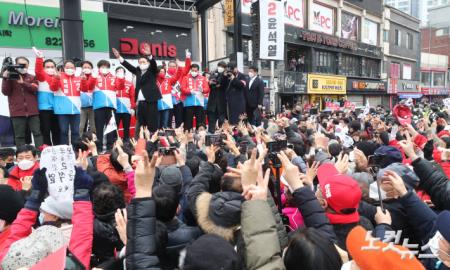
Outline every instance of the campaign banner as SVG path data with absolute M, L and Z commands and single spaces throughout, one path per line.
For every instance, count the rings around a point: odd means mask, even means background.
M 282 1 L 266 0 L 259 0 L 260 14 L 260 59 L 273 60 L 284 60 L 284 35 L 285 37 L 284 29 L 284 9 Z
M 312 3 L 311 7 L 313 16 L 310 17 L 310 30 L 328 34 L 333 36 L 334 30 L 334 10 L 325 6 L 316 3 Z

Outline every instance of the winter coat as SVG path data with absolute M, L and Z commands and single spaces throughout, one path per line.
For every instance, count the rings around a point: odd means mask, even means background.
M 184 107 L 201 106 L 203 107 L 205 104 L 205 97 L 210 91 L 208 83 L 205 76 L 199 75 L 194 78 L 189 74 L 183 78 L 181 85 L 181 89 L 183 96 L 182 96 Z
M 105 75 L 99 74 L 97 78 L 91 77 L 90 80 L 95 80 L 95 86 L 93 94 L 93 109 L 110 108 L 117 109 L 116 91 L 122 91 L 124 87 L 124 79 L 116 77 L 110 73 L 109 73 Z
M 159 269 L 159 260 L 156 255 L 156 241 L 155 237 L 156 229 L 156 213 L 155 202 L 150 198 L 134 198 L 127 208 L 128 221 L 127 224 L 127 235 L 126 258 L 126 269 L 131 269 L 135 270 L 144 269 Z
M 412 162 L 412 164 L 414 171 L 420 179 L 419 188 L 425 190 L 427 194 L 429 194 L 433 203 L 437 209 L 444 210 L 450 210 L 450 182 L 448 178 L 430 162 L 424 159 L 420 158 Z
M 260 105 L 263 105 L 264 91 L 265 86 L 263 81 L 258 75 L 254 80 L 250 87 L 250 84 L 251 80 L 249 77 L 246 83 L 247 87 L 244 92 L 246 100 L 246 106 L 252 108 L 257 108 L 259 104 Z
M 111 183 L 119 187 L 122 191 L 124 195 L 125 202 L 129 202 L 131 198 L 131 195 L 128 189 L 128 180 L 125 172 L 121 171 L 117 171 L 112 165 L 110 161 L 110 154 L 106 154 L 104 155 L 99 155 L 97 159 L 97 170 L 100 172 L 105 174 L 108 178 Z
M 210 87 L 210 93 L 209 95 L 207 107 L 208 111 L 213 112 L 217 112 L 221 115 L 226 113 L 226 90 L 228 86 L 229 82 L 228 78 L 223 74 L 220 74 L 216 73 L 217 83 L 218 84 L 211 84 Z
M 52 75 L 48 75 L 45 71 L 43 62 L 45 62 L 43 58 L 37 57 L 35 64 L 35 72 L 36 78 L 38 82 L 38 94 L 37 92 L 38 106 L 39 110 L 53 110 L 54 95 L 50 88 L 49 84 L 51 80 Z
M 39 114 L 38 107 L 37 96 L 38 86 L 38 82 L 35 77 L 35 76 L 28 74 L 23 75 L 23 83 L 21 84 L 16 80 L 3 79 L 2 84 L 2 93 L 8 97 L 8 101 L 10 114 L 11 117 L 25 117 L 37 115 Z
M 106 215 L 96 215 L 94 220 L 93 239 L 93 246 L 92 250 L 93 256 L 91 260 L 91 265 L 96 266 L 101 263 L 108 260 L 115 258 L 115 252 L 119 251 L 123 248 L 123 244 L 121 240 L 115 227 L 115 218 L 114 212 Z
M 34 171 L 40 167 L 39 162 L 35 162 L 34 166 L 28 170 L 22 170 L 17 166 L 13 167 L 9 173 L 9 178 L 8 176 L 7 184 L 11 186 L 15 191 L 21 191 L 22 189 L 22 184 L 20 180 L 22 178 L 28 176 L 33 176 Z
M 158 88 L 157 83 L 157 78 L 158 71 L 157 64 L 154 58 L 148 59 L 150 63 L 149 68 L 144 72 L 138 67 L 133 66 L 128 62 L 126 60 L 121 63 L 125 68 L 136 76 L 135 97 L 136 102 L 141 91 L 146 102 L 151 102 L 149 103 L 157 102 L 161 98 L 161 94 Z
M 278 240 L 279 240 L 280 246 L 283 249 L 288 246 L 289 241 L 285 226 L 284 227 L 283 221 L 277 207 L 271 194 L 268 194 L 267 203 L 268 203 L 270 207 L 276 224 Z
M 158 110 L 162 111 L 163 110 L 172 109 L 174 104 L 177 104 L 181 97 L 180 92 L 180 85 L 179 81 L 181 81 L 189 72 L 191 64 L 191 59 L 186 57 L 185 64 L 185 68 L 178 67 L 175 73 L 171 76 L 166 76 L 158 79 L 158 83 L 162 97 L 158 102 Z
M 246 269 L 248 270 L 265 269 L 270 270 L 285 269 L 283 261 L 281 257 L 281 248 L 278 240 L 276 223 L 269 205 L 266 201 L 258 200 L 247 201 L 242 204 L 241 221 L 241 228 L 242 234 L 245 244 L 245 255 Z
M 89 81 L 78 76 L 70 76 L 64 73 L 59 76 L 52 76 L 50 80 L 50 88 L 54 93 L 54 113 L 59 115 L 66 114 L 73 115 L 80 114 L 81 106 L 80 92 L 82 91 L 85 92 L 89 90 Z
M 129 81 L 125 81 L 124 86 L 122 89 L 117 91 L 117 108 L 116 113 L 126 113 L 131 114 L 131 109 L 135 109 L 136 105 L 135 100 L 135 89 L 133 83 Z
M 228 119 L 231 125 L 235 125 L 239 123 L 239 116 L 246 112 L 246 106 L 245 108 L 246 103 L 244 93 L 246 89 L 246 80 L 244 74 L 239 73 L 233 80 L 231 80 L 226 91 L 227 107 L 228 115 Z

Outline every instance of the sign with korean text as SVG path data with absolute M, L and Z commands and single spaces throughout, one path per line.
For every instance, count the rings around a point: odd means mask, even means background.
M 316 3 L 312 3 L 311 7 L 312 11 L 312 16 L 310 16 L 310 30 L 311 30 L 324 33 L 331 35 L 333 35 L 334 31 L 334 10 L 332 9 Z
M 61 50 L 62 46 L 60 14 L 59 8 L 29 5 L 27 5 L 27 11 L 23 4 L 5 3 L 0 3 L 0 47 L 25 48 L 31 48 L 33 45 L 40 49 L 48 49 Z M 89 52 L 105 52 L 109 51 L 108 34 L 108 21 L 107 14 L 103 12 L 82 11 L 84 42 L 85 50 Z
M 260 59 L 273 60 L 284 60 L 284 10 L 282 1 L 266 0 L 259 0 L 260 14 Z
M 308 74 L 308 87 L 307 92 L 310 94 L 339 94 L 346 95 L 346 83 L 347 85 L 346 77 L 342 76 L 333 76 L 317 74 Z
M 73 197 L 74 188 L 75 166 L 76 164 L 75 155 L 71 146 L 65 145 L 46 147 L 42 152 L 40 162 L 40 168 L 47 168 L 46 175 L 48 183 L 48 187 L 49 195 L 58 200 L 66 200 Z
M 234 11 L 233 0 L 225 0 L 224 2 L 225 8 L 224 23 L 226 27 L 235 25 L 234 24 Z
M 302 0 L 284 0 L 283 3 L 284 6 L 285 24 L 294 26 L 300 28 L 304 28 L 304 1 Z

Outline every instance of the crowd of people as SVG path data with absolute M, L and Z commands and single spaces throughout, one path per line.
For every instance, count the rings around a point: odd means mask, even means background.
M 74 63 L 69 61 L 60 73 L 51 74 L 51 61 L 39 57 L 40 65 L 36 72 L 47 84 L 47 91 L 37 91 L 40 98 L 44 93 L 53 106 L 46 116 L 58 118 L 61 136 L 58 144 L 71 144 L 76 157 L 72 198 L 59 199 L 52 196 L 47 168 L 40 166 L 39 138 L 34 140 L 35 146 L 23 143 L 15 149 L 0 148 L 0 269 L 29 269 L 64 249 L 66 269 L 180 269 L 184 270 L 293 269 L 317 270 L 350 269 L 450 269 L 450 123 L 450 114 L 443 105 L 402 103 L 390 110 L 380 106 L 358 110 L 327 111 L 305 110 L 299 105 L 275 115 L 263 114 L 257 119 L 251 117 L 251 111 L 261 105 L 257 100 L 234 119 L 221 108 L 250 100 L 235 95 L 241 87 L 248 93 L 250 83 L 231 65 L 220 64 L 216 75 L 201 77 L 198 66 L 187 61 L 188 68 L 172 62 L 159 69 L 152 57 L 139 58 L 139 67 L 133 67 L 113 51 L 125 68 L 117 68 L 115 75 L 109 74 L 109 62 L 99 61 L 99 77 L 92 78 L 92 64 L 84 61 L 82 77 L 73 77 Z M 110 147 L 102 148 L 102 130 L 109 114 L 132 113 L 131 108 L 136 108 L 140 127 L 136 138 L 109 138 Z M 80 108 L 74 98 L 93 88 L 93 107 L 85 111 L 84 120 L 94 119 L 97 129 L 78 133 Z M 23 99 L 38 89 L 34 77 L 23 72 L 20 80 L 4 83 L 2 90 L 14 101 L 13 89 L 19 89 Z M 123 87 L 132 85 L 122 79 L 126 68 L 136 76 L 135 101 L 124 102 Z M 156 124 L 160 118 L 166 120 L 178 115 L 186 117 L 177 128 Z M 24 112 L 23 121 L 35 135 L 32 126 L 43 115 Z M 207 125 L 202 116 L 206 93 L 209 93 Z M 225 102 L 209 107 L 213 95 L 222 96 Z M 181 79 L 181 89 L 176 97 L 174 86 Z M 196 127 L 189 122 L 193 115 L 197 119 Z M 119 111 L 121 101 L 129 111 Z M 44 269 L 57 269 L 44 264 Z M 111 105 L 115 97 L 117 108 Z

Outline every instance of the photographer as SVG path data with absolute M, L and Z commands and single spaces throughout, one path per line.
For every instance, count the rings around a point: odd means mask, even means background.
M 226 102 L 225 93 L 229 83 L 228 77 L 226 75 L 226 63 L 222 61 L 218 63 L 217 71 L 211 75 L 210 80 L 210 91 L 207 108 L 208 119 L 209 123 L 209 127 L 208 131 L 211 133 L 215 132 L 216 125 L 217 119 L 219 122 L 219 126 L 222 126 L 226 116 Z
M 2 93 L 8 97 L 9 108 L 15 136 L 15 142 L 17 147 L 26 144 L 26 129 L 30 130 L 34 137 L 35 146 L 38 147 L 43 144 L 43 140 L 40 128 L 39 112 L 38 109 L 37 98 L 38 82 L 34 76 L 27 73 L 29 64 L 29 60 L 24 57 L 18 57 L 15 59 L 16 65 L 22 66 L 17 68 L 6 67 L 6 71 L 3 72 Z M 18 79 L 14 80 L 15 75 L 18 75 Z

